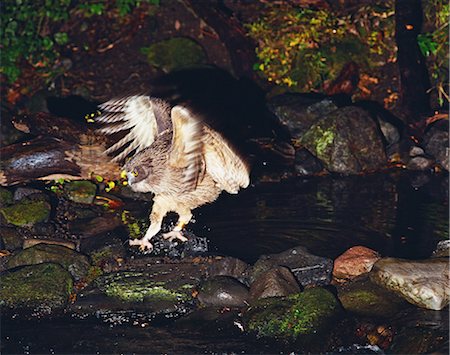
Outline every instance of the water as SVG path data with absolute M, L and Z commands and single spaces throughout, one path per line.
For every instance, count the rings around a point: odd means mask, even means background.
M 426 258 L 431 254 L 438 241 L 448 238 L 448 177 L 417 174 L 389 173 L 380 175 L 340 178 L 329 177 L 288 180 L 280 183 L 264 184 L 248 188 L 237 195 L 223 194 L 216 203 L 200 208 L 193 213 L 197 222 L 190 226 L 195 233 L 209 238 L 213 251 L 225 255 L 231 255 L 252 263 L 262 254 L 280 252 L 294 246 L 303 245 L 315 254 L 334 258 L 352 246 L 362 245 L 375 249 L 383 255 L 415 259 Z M 181 325 L 177 323 L 124 325 L 112 327 L 96 319 L 79 320 L 66 316 L 50 320 L 12 320 L 2 318 L 2 354 L 79 353 L 270 353 L 288 352 L 296 349 L 281 349 L 279 344 L 264 342 L 242 334 L 238 327 L 223 330 L 220 325 L 200 324 Z M 431 311 L 412 310 L 412 319 L 426 320 Z

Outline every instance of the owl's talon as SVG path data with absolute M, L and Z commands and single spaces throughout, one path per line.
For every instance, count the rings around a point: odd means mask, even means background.
M 173 230 L 173 231 L 166 233 L 165 233 L 162 235 L 164 239 L 168 240 L 171 242 L 172 242 L 176 239 L 177 239 L 182 242 L 185 242 L 189 239 L 184 236 L 183 235 L 181 231 L 179 231 Z
M 153 246 L 148 240 L 144 239 L 130 239 L 129 241 L 129 245 L 132 246 L 139 246 L 139 249 L 143 252 L 149 252 L 153 251 Z

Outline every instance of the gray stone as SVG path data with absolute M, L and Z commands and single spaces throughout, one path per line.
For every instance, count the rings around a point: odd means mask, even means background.
M 425 154 L 424 150 L 420 147 L 416 146 L 412 146 L 409 151 L 409 156 L 412 157 L 421 156 Z
M 376 170 L 380 169 L 386 166 L 387 161 L 381 134 L 375 123 L 370 116 L 368 112 L 358 107 L 343 107 L 316 121 L 300 139 L 300 143 L 322 162 L 328 171 L 347 175 Z
M 320 173 L 324 171 L 324 167 L 322 163 L 315 156 L 310 153 L 307 149 L 301 148 L 296 151 L 295 156 L 295 166 L 294 164 L 295 172 L 299 175 L 315 175 Z
M 282 266 L 286 267 L 292 272 L 299 283 L 302 287 L 311 286 L 326 285 L 331 282 L 333 266 L 333 261 L 327 258 L 316 256 L 308 252 L 306 248 L 298 246 L 278 254 L 263 255 L 258 260 L 253 267 L 251 273 L 251 283 L 255 280 L 264 272 L 277 266 Z
M 19 187 L 14 191 L 14 195 L 13 197 L 14 201 L 19 201 L 26 197 L 30 197 L 29 196 L 42 194 L 41 190 L 29 188 Z
M 238 281 L 239 280 L 226 276 L 217 276 L 205 281 L 201 286 L 198 293 L 198 300 L 203 304 L 208 306 L 225 307 L 244 307 L 248 304 L 249 292 L 246 286 Z
M 407 301 L 420 307 L 435 310 L 440 310 L 448 305 L 450 296 L 449 279 L 449 259 L 434 259 L 415 261 L 391 258 L 385 258 L 376 262 L 370 274 L 370 279 L 374 282 L 392 291 L 405 298 Z
M 213 260 L 209 268 L 208 272 L 211 277 L 218 276 L 229 276 L 238 279 L 239 281 L 248 285 L 248 270 L 250 266 L 242 260 L 232 257 L 218 257 Z
M 379 121 L 380 128 L 385 138 L 388 145 L 391 145 L 396 143 L 399 142 L 400 138 L 400 134 L 398 128 L 394 125 L 388 122 L 378 118 L 378 123 Z
M 75 280 L 79 280 L 85 276 L 89 270 L 90 264 L 87 256 L 83 255 L 63 246 L 46 244 L 41 243 L 23 250 L 9 259 L 7 263 L 7 268 L 14 268 L 19 266 L 28 265 L 47 263 L 49 262 L 61 265 L 63 267 L 72 275 Z
M 436 122 L 427 132 L 424 137 L 424 147 L 426 152 L 434 157 L 445 170 L 449 171 L 449 130 L 449 126 L 448 120 L 441 120 L 440 122 Z
M 289 269 L 285 267 L 276 267 L 263 273 L 251 284 L 250 291 L 250 298 L 252 301 L 263 298 L 274 297 L 282 297 L 297 293 L 301 291 L 297 281 Z
M 411 159 L 410 159 L 406 165 L 406 168 L 410 170 L 423 171 L 428 170 L 432 168 L 434 164 L 433 160 L 423 156 L 415 156 Z

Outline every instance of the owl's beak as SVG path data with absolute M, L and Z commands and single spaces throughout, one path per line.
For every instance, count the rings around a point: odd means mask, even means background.
M 126 175 L 129 187 L 130 186 L 133 184 L 135 176 L 134 178 L 134 175 L 130 172 L 129 171 Z

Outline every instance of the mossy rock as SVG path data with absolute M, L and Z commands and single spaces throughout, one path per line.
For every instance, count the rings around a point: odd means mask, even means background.
M 90 204 L 93 202 L 96 194 L 97 186 L 93 183 L 89 181 L 83 181 L 73 181 L 67 182 L 64 186 L 64 191 L 67 197 L 72 201 L 77 203 Z
M 346 310 L 355 314 L 366 316 L 388 318 L 397 313 L 403 308 L 407 307 L 408 303 L 393 293 L 367 280 L 362 281 L 356 281 L 338 288 L 338 297 L 343 306 Z
M 157 302 L 161 301 L 166 302 L 183 302 L 192 299 L 192 285 L 187 284 L 174 287 L 163 281 L 152 280 L 145 272 L 123 271 L 102 276 L 95 281 L 99 289 L 108 296 L 131 302 Z
M 4 307 L 13 308 L 49 308 L 52 310 L 64 307 L 72 290 L 73 284 L 72 278 L 68 272 L 58 264 L 48 263 L 36 265 L 28 266 L 15 270 L 3 273 L 0 277 L 0 305 Z
M 13 196 L 12 192 L 6 189 L 7 188 L 0 187 L 0 206 L 5 206 L 9 205 L 13 203 Z
M 23 250 L 9 259 L 6 265 L 8 268 L 12 268 L 25 265 L 40 264 L 49 262 L 59 264 L 73 276 L 75 280 L 79 280 L 86 275 L 90 267 L 88 257 L 64 246 L 46 244 L 42 243 Z
M 182 37 L 173 38 L 155 43 L 147 47 L 141 49 L 143 53 L 147 56 L 147 59 L 150 64 L 167 72 L 180 69 L 198 66 L 206 62 L 206 56 L 202 47 L 196 42 L 191 39 Z
M 50 204 L 46 201 L 41 199 L 33 200 L 25 198 L 19 202 L 13 205 L 6 207 L 1 208 L 0 211 L 7 222 L 16 226 L 31 226 L 39 222 L 42 222 L 47 220 L 50 214 L 51 208 Z
M 342 309 L 339 303 L 332 293 L 323 288 L 318 287 L 316 288 L 306 289 L 304 292 L 281 298 L 276 297 L 259 300 L 245 315 L 244 319 L 249 330 L 256 333 L 257 336 L 276 338 L 288 340 L 297 340 L 301 337 L 322 334 L 333 327 L 338 317 L 341 313 Z
M 385 167 L 387 160 L 384 149 L 381 131 L 377 127 L 375 123 L 368 112 L 360 108 L 350 106 L 338 109 L 323 117 L 314 123 L 300 139 L 300 143 L 323 163 L 327 170 L 331 172 L 343 174 L 355 174 L 374 171 Z
M 21 232 L 20 228 L 15 227 L 11 227 L 1 226 L 0 229 L 0 237 L 4 247 L 6 250 L 10 250 L 21 249 L 23 245 L 24 238 Z

